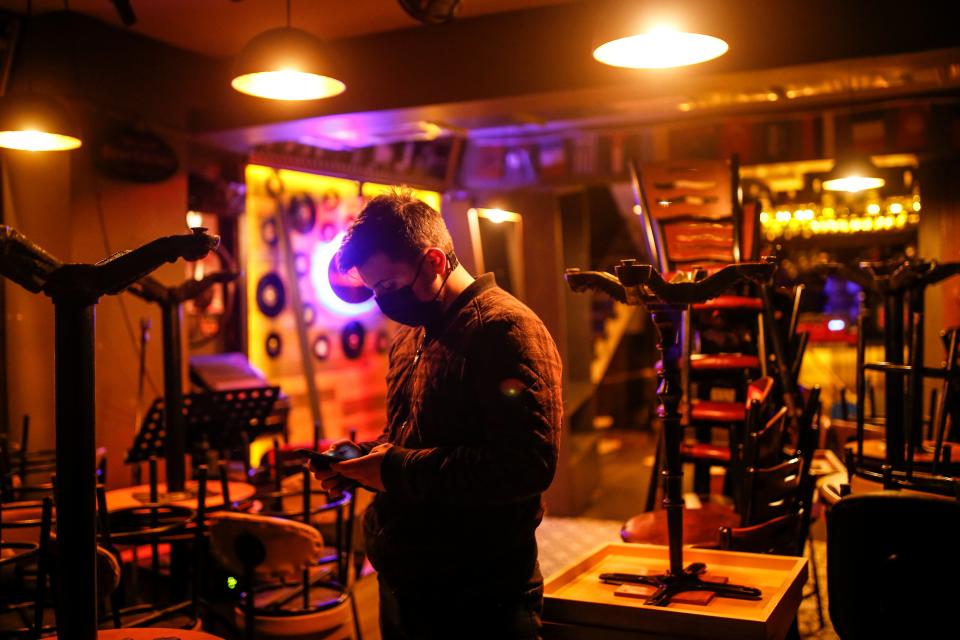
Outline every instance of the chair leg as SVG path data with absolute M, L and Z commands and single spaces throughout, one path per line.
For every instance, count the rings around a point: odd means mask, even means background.
M 814 546 L 812 537 L 808 536 L 807 540 L 808 544 L 811 568 L 813 574 L 814 592 L 817 609 L 819 625 L 819 629 L 824 628 L 825 624 L 820 587 L 818 570 L 816 558 L 816 551 Z

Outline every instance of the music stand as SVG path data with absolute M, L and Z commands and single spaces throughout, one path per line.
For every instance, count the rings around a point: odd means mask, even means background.
M 280 393 L 280 386 L 265 386 L 251 389 L 203 392 L 189 394 L 184 397 L 184 421 L 187 444 L 195 459 L 208 449 L 224 450 L 232 448 L 238 444 L 252 441 L 266 422 Z M 146 461 L 153 457 L 162 457 L 166 449 L 165 440 L 164 398 L 156 397 L 146 414 L 125 459 L 125 463 L 138 463 Z M 191 490 L 167 492 L 159 498 L 168 501 L 184 500 L 194 497 Z

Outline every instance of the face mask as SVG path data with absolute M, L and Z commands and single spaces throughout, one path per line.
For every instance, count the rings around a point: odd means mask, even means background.
M 452 270 L 445 276 L 440 288 L 434 298 L 428 301 L 422 301 L 414 294 L 413 285 L 418 278 L 426 255 L 424 255 L 419 264 L 415 275 L 411 283 L 395 290 L 386 292 L 375 297 L 375 301 L 385 316 L 398 323 L 410 326 L 430 326 L 439 321 L 442 316 L 443 310 L 439 297 Z

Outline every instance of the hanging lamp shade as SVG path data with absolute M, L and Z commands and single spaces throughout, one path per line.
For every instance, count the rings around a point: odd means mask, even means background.
M 823 178 L 822 189 L 829 191 L 839 191 L 853 193 L 884 187 L 886 183 L 880 172 L 872 162 L 869 156 L 861 154 L 855 155 L 850 154 L 838 157 L 833 169 Z
M 78 130 L 64 108 L 57 102 L 47 97 L 34 94 L 14 94 L 0 98 L 0 147 L 4 148 L 29 151 L 59 151 L 79 148 L 82 144 Z
M 597 0 L 599 10 L 596 14 L 592 37 L 593 57 L 600 62 L 612 66 L 637 69 L 664 69 L 693 65 L 720 57 L 728 51 L 730 45 L 715 33 L 723 22 L 710 7 L 710 3 L 675 0 L 610 0 L 603 2 Z
M 290 27 L 282 27 L 261 33 L 250 41 L 242 50 L 235 64 L 232 85 L 239 92 L 268 99 L 294 101 L 322 99 L 340 94 L 346 89 L 346 84 L 332 76 L 328 58 L 323 45 L 317 38 L 303 30 Z
M 681 31 L 662 25 L 643 32 L 628 33 L 599 44 L 593 51 L 594 58 L 603 63 L 613 66 L 638 69 L 660 69 L 687 66 L 704 62 L 722 56 L 730 47 L 724 40 L 710 35 Z

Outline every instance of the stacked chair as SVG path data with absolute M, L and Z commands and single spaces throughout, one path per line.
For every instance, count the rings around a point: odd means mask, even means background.
M 749 287 L 692 307 L 684 327 L 684 411 L 687 425 L 693 429 L 695 438 L 682 446 L 681 459 L 694 465 L 694 490 L 701 495 L 710 494 L 710 466 L 729 466 L 730 448 L 723 438 L 715 439 L 715 431 L 728 436 L 733 426 L 743 427 L 751 381 L 770 375 L 774 378 L 776 394 L 787 394 L 787 403 L 794 414 L 795 378 L 805 341 L 793 338 L 799 307 L 799 288 L 785 310 L 777 307 L 774 293 L 759 287 Z M 744 206 L 741 196 L 738 158 L 734 156 L 728 161 L 676 161 L 631 167 L 637 209 L 649 260 L 668 279 L 674 270 L 697 267 L 705 270 L 728 264 L 759 259 L 759 223 L 756 202 Z M 647 510 L 654 508 L 660 449 L 659 445 L 647 498 Z

